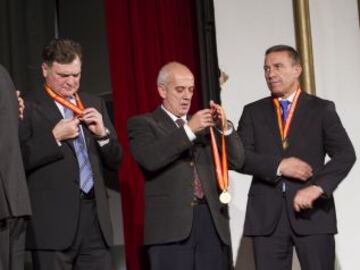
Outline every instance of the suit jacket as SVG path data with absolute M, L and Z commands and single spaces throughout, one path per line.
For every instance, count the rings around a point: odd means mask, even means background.
M 244 143 L 246 159 L 244 166 L 240 171 L 254 176 L 249 192 L 244 232 L 245 235 L 267 235 L 273 233 L 280 215 L 283 201 L 282 182 L 286 182 L 286 190 L 287 210 L 291 225 L 295 232 L 302 235 L 329 233 L 336 233 L 337 231 L 333 192 L 339 184 L 346 176 L 355 162 L 355 153 L 350 140 L 335 110 L 334 103 L 302 92 L 294 116 L 288 136 L 289 146 L 286 150 L 282 149 L 280 134 L 276 118 L 276 114 L 271 96 L 245 106 L 242 116 L 239 123 L 238 132 Z M 313 177 L 305 182 L 285 177 L 278 177 L 276 173 L 281 159 L 292 156 L 302 159 L 313 167 Z M 293 208 L 293 199 L 298 190 L 312 184 L 320 186 L 326 193 L 316 201 L 313 208 L 296 213 Z M 330 161 L 325 161 L 326 154 L 330 157 Z
M 144 241 L 145 245 L 168 243 L 185 239 L 190 233 L 192 225 L 193 209 L 191 203 L 193 199 L 193 168 L 195 164 L 217 231 L 222 241 L 226 244 L 230 245 L 229 219 L 227 206 L 219 203 L 219 191 L 217 186 L 210 143 L 208 134 L 199 135 L 194 143 L 189 140 L 183 127 L 179 129 L 167 113 L 159 107 L 154 112 L 131 118 L 128 122 L 128 132 L 132 154 L 140 166 L 145 178 L 145 224 Z M 241 168 L 243 161 L 243 148 L 238 135 L 234 132 L 226 138 L 230 168 Z
M 29 96 L 25 98 L 26 107 L 24 120 L 20 126 L 20 136 L 24 162 L 33 210 L 33 216 L 28 230 L 27 245 L 28 249 L 42 249 L 63 250 L 70 246 L 75 236 L 79 215 L 80 200 L 79 177 L 79 169 L 75 151 L 71 140 L 62 141 L 60 147 L 53 137 L 52 130 L 57 123 L 63 118 L 58 108 L 54 102 L 44 91 L 33 91 Z M 105 126 L 110 130 L 110 142 L 101 148 L 95 139 L 84 124 L 83 129 L 95 181 L 94 185 L 98 220 L 107 245 L 112 245 L 112 230 L 108 205 L 108 198 L 104 182 L 103 171 L 104 167 L 116 171 L 120 162 L 122 154 L 121 147 L 117 140 L 116 133 L 107 114 L 104 102 L 100 99 L 80 92 L 80 97 L 85 107 L 94 107 L 102 114 Z
M 15 88 L 9 75 L 2 65 L 0 65 L 0 149 L 0 154 L 1 158 L 0 165 L 0 221 L 4 219 L 31 215 L 30 201 L 26 183 L 25 176 L 19 143 L 18 136 L 18 123 L 19 115 L 18 104 L 15 92 Z

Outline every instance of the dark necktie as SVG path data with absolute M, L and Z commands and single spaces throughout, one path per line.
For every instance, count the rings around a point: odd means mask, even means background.
M 199 178 L 193 159 L 193 172 L 194 176 L 193 183 L 193 193 L 196 198 L 201 199 L 204 197 L 204 192 Z M 184 126 L 185 122 L 183 119 L 179 118 L 175 121 L 178 126 L 179 127 L 180 127 Z M 192 158 L 194 158 L 193 156 L 192 154 Z
M 288 116 L 289 108 L 290 103 L 291 105 L 290 101 L 286 100 L 279 100 L 282 111 L 282 119 L 285 124 L 286 121 Z
M 94 185 L 94 181 L 93 174 L 90 162 L 88 156 L 88 154 L 83 134 L 81 129 L 77 138 L 73 139 L 73 143 L 75 151 L 79 166 L 80 174 L 80 188 L 83 192 L 88 193 Z M 64 107 L 64 114 L 65 118 L 72 118 L 73 116 L 73 111 L 69 109 L 66 107 Z

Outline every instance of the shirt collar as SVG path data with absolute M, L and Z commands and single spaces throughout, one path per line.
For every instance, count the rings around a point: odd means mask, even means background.
M 297 91 L 294 91 L 289 97 L 285 98 L 283 98 L 279 97 L 278 99 L 279 101 L 283 100 L 287 100 L 291 103 L 292 103 L 294 98 Z
M 162 105 L 161 106 L 161 107 L 170 117 L 174 122 L 178 119 L 180 118 L 184 120 L 185 122 L 186 124 L 187 122 L 187 117 L 186 115 L 179 117 L 175 115 L 169 111 Z

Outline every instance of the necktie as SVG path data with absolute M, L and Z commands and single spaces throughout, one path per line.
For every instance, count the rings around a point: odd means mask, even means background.
M 291 105 L 290 101 L 286 100 L 279 100 L 282 111 L 282 119 L 285 124 L 286 121 L 288 116 L 289 108 L 290 103 Z
M 94 181 L 93 174 L 91 166 L 89 159 L 84 136 L 83 135 L 82 131 L 81 129 L 79 135 L 77 138 L 73 139 L 73 143 L 75 151 L 79 166 L 80 174 L 80 188 L 83 192 L 88 193 L 94 185 Z M 65 118 L 72 118 L 73 116 L 73 111 L 66 107 L 64 107 L 64 114 Z
M 193 182 L 193 193 L 196 198 L 201 199 L 204 197 L 204 192 L 199 178 L 193 159 L 193 173 L 194 177 Z M 179 118 L 175 121 L 178 126 L 179 127 L 180 127 L 184 126 L 185 122 L 183 119 Z

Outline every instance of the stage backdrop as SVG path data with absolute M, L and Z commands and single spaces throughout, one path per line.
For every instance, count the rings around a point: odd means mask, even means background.
M 215 11 L 219 65 L 229 76 L 229 80 L 223 87 L 222 100 L 229 118 L 235 122 L 239 120 L 244 105 L 269 94 L 263 75 L 263 64 L 264 50 L 273 45 L 283 43 L 295 45 L 292 1 L 284 0 L 271 1 L 255 0 L 246 0 L 242 1 L 234 0 L 215 0 Z M 360 125 L 358 120 L 360 113 L 360 49 L 359 20 L 357 12 L 357 0 L 332 1 L 310 0 L 310 7 L 317 96 L 335 101 L 339 115 L 353 142 L 356 152 L 360 154 Z M 358 160 L 352 171 L 335 192 L 335 197 L 337 209 L 339 233 L 336 237 L 337 270 L 346 270 L 359 269 L 360 263 L 358 248 L 360 240 L 360 217 L 358 209 L 360 202 L 360 197 L 358 193 L 360 189 L 360 166 Z M 239 247 L 241 238 L 250 177 L 238 174 L 231 174 L 231 188 L 234 199 L 231 205 L 231 225 L 236 269 L 253 270 L 251 246 L 248 241 L 243 241 L 240 250 Z M 296 261 L 293 269 L 300 269 Z

